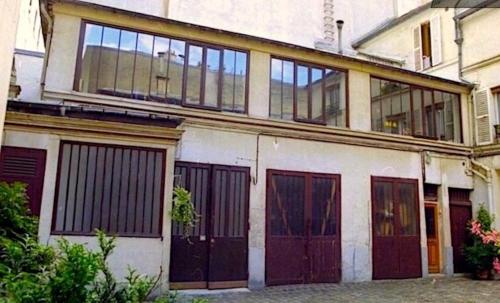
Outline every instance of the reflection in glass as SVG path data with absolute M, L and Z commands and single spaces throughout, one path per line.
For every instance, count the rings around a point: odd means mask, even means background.
M 86 24 L 86 28 L 83 48 L 82 51 L 82 58 L 80 80 L 78 84 L 79 91 L 85 91 L 91 93 L 95 93 L 97 89 L 97 78 L 99 66 L 99 62 L 102 36 L 103 32 L 103 27 L 101 26 L 90 24 Z
M 424 108 L 425 128 L 425 133 L 424 135 L 428 137 L 435 137 L 435 131 L 433 115 L 433 102 L 432 91 L 426 90 L 423 91 Z
M 323 70 L 316 68 L 311 68 L 311 115 L 310 119 L 316 121 L 320 122 L 324 120 L 323 113 Z
M 296 97 L 296 101 L 297 111 L 296 115 L 298 119 L 309 119 L 308 92 L 308 87 L 309 82 L 308 73 L 308 67 L 297 65 L 297 80 Z
M 346 98 L 345 94 L 346 88 L 345 84 L 346 78 L 346 73 L 329 69 L 325 69 L 325 98 L 326 106 L 325 110 L 326 116 L 326 121 L 327 125 L 338 126 L 346 126 L 346 117 L 345 113 L 346 109 Z
M 400 234 L 409 236 L 412 235 L 417 235 L 417 217 L 416 210 L 417 206 L 415 196 L 415 188 L 414 184 L 400 183 L 399 186 L 399 200 Z
M 289 120 L 293 120 L 293 91 L 294 79 L 293 62 L 272 58 L 271 61 L 271 89 L 270 112 L 270 117 L 280 119 Z
M 168 54 L 168 59 L 167 72 L 168 76 L 167 91 L 167 97 L 169 102 L 179 104 L 182 97 L 182 88 L 184 69 L 185 55 L 185 42 L 177 40 L 171 39 L 170 44 L 170 48 Z
M 155 37 L 154 40 L 153 61 L 151 75 L 151 88 L 150 93 L 153 98 L 158 98 L 162 99 L 166 97 L 167 77 L 167 73 L 168 57 L 170 45 L 170 39 L 159 37 Z
M 422 108 L 422 90 L 420 89 L 412 89 L 413 106 L 414 128 L 414 135 L 418 136 L 422 136 L 424 135 L 423 128 L 423 124 L 422 115 L 423 117 Z
M 223 67 L 223 81 L 222 104 L 222 109 L 232 110 L 234 107 L 235 99 L 234 101 L 235 81 L 235 67 L 236 55 L 235 51 L 231 50 L 224 50 Z
M 247 54 L 242 52 L 236 52 L 235 74 L 234 81 L 235 85 L 234 96 L 234 106 L 233 111 L 238 112 L 245 112 L 246 96 L 246 86 L 247 80 L 246 82 L 247 64 Z
M 153 36 L 145 34 L 139 34 L 137 39 L 137 49 L 135 61 L 134 77 L 133 84 L 134 85 L 133 92 L 133 98 L 144 100 L 146 100 L 148 96 L 149 92 L 150 77 L 151 71 L 151 58 L 153 50 Z
M 185 102 L 188 104 L 200 105 L 200 92 L 201 82 L 202 60 L 202 47 L 190 45 L 188 49 L 188 66 L 187 73 L 186 94 L 186 98 Z
M 392 184 L 387 182 L 375 182 L 373 186 L 374 186 L 375 203 L 374 212 L 374 224 L 375 232 L 377 236 L 389 236 L 394 235 L 394 202 L 393 197 Z
M 219 89 L 219 79 L 220 57 L 220 51 L 218 50 L 208 48 L 206 51 L 206 58 L 205 67 L 206 71 L 205 78 L 205 85 L 204 106 L 217 107 L 218 103 Z
M 103 31 L 102 44 L 100 54 L 98 78 L 98 84 L 97 93 L 102 94 L 107 94 L 111 95 L 114 94 L 116 73 L 117 66 L 118 52 L 119 43 L 120 37 L 120 30 L 112 28 L 105 27 Z
M 118 62 L 116 82 L 115 89 L 115 95 L 126 97 L 129 97 L 132 91 L 132 83 L 134 71 L 135 57 L 135 51 L 137 43 L 137 33 L 123 30 L 121 30 L 120 41 L 120 49 L 118 57 Z

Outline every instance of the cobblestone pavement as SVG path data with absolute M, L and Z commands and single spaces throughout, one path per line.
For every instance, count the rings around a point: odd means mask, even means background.
M 356 283 L 303 285 L 268 287 L 263 290 L 233 293 L 211 294 L 203 297 L 208 298 L 210 303 L 228 303 L 232 302 L 243 303 L 276 303 L 280 302 L 295 303 L 304 302 L 311 303 L 334 302 L 454 302 L 467 303 L 486 302 L 491 303 L 500 301 L 500 281 L 477 281 L 466 278 L 429 278 L 425 279 L 377 281 Z

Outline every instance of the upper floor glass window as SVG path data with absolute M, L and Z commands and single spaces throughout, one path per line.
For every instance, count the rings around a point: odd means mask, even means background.
M 371 112 L 372 130 L 388 133 L 404 135 L 410 135 L 447 141 L 461 142 L 461 129 L 459 96 L 456 94 L 414 86 L 399 82 L 375 78 L 371 77 Z
M 199 44 L 177 39 L 84 22 L 83 24 L 84 36 L 81 46 L 76 75 L 75 89 L 85 92 L 110 95 L 143 100 L 148 100 L 241 113 L 246 113 L 248 52 L 225 48 L 218 46 Z
M 271 58 L 270 107 L 270 116 L 271 118 L 329 125 L 336 126 L 346 126 L 347 117 L 346 84 L 346 72 L 309 64 L 296 62 L 288 60 L 276 58 Z

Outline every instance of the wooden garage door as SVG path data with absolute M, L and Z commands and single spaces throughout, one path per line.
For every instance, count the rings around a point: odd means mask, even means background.
M 46 161 L 46 150 L 26 148 L 3 146 L 0 153 L 0 181 L 11 182 L 17 181 L 27 184 L 27 194 L 29 202 L 29 207 L 31 214 L 38 216 L 40 215 L 41 202 L 43 187 Z
M 376 177 L 372 177 L 372 219 L 373 225 L 372 229 L 373 239 L 373 279 L 410 278 L 421 277 L 421 254 L 418 199 L 418 184 L 416 180 Z
M 184 288 L 217 288 L 246 287 L 248 276 L 248 211 L 249 179 L 249 169 L 244 167 L 213 165 L 182 162 L 177 162 L 175 167 L 176 183 L 190 190 L 192 197 L 192 201 L 200 217 L 191 231 L 189 239 L 184 238 L 182 226 L 174 223 L 172 227 L 172 241 L 170 275 L 171 287 L 179 289 Z
M 302 283 L 337 282 L 340 278 L 340 176 L 332 175 L 268 170 L 267 186 L 268 190 L 267 196 L 266 249 L 266 285 L 272 285 Z

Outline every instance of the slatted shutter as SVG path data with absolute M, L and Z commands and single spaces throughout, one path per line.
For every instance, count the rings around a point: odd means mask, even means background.
M 480 90 L 475 93 L 474 96 L 475 122 L 476 120 L 476 141 L 478 145 L 488 144 L 492 143 L 492 136 L 490 119 L 489 100 L 489 94 L 488 90 Z
M 413 29 L 414 49 L 413 53 L 414 55 L 414 62 L 415 70 L 418 71 L 422 70 L 422 49 L 421 44 L 422 46 L 421 39 L 421 32 L 420 25 Z
M 46 150 L 37 149 L 14 147 L 3 146 L 1 150 L 0 159 L 0 181 L 4 181 L 9 183 L 14 182 L 21 182 L 26 184 L 26 193 L 28 197 L 30 211 L 32 215 L 39 216 L 40 212 L 44 178 L 46 158 Z
M 432 18 L 431 17 L 430 24 L 431 38 L 432 58 L 432 66 L 439 65 L 442 61 L 442 50 L 441 31 L 441 27 L 440 16 L 436 16 Z

